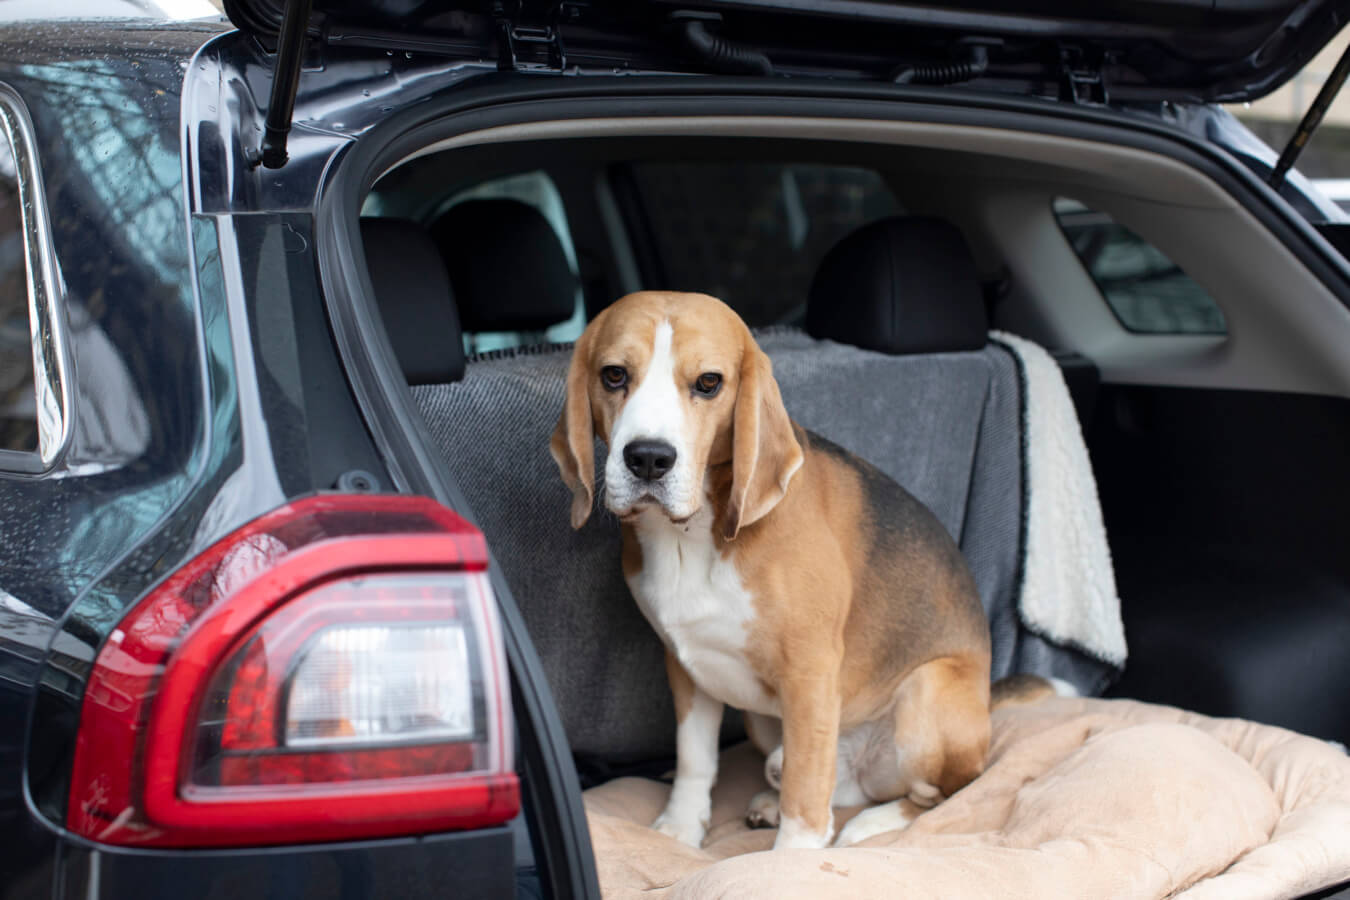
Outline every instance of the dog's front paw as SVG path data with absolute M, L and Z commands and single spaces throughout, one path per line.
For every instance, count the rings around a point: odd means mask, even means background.
M 820 849 L 829 845 L 833 830 L 833 812 L 823 830 L 816 830 L 802 821 L 790 816 L 782 816 L 773 849 Z
M 672 837 L 687 845 L 696 848 L 700 847 L 707 830 L 707 822 L 673 817 L 664 812 L 655 820 L 652 826 L 654 830 Z
M 779 793 L 775 790 L 766 790 L 755 795 L 749 803 L 746 814 L 746 823 L 751 828 L 772 828 L 778 826 L 780 818 Z

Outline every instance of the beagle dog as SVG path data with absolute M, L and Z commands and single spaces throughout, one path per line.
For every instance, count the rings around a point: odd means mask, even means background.
M 603 503 L 622 522 L 623 572 L 636 602 L 665 645 L 667 671 L 677 716 L 677 771 L 668 804 L 653 827 L 697 847 L 708 829 L 723 705 L 744 710 L 749 737 L 767 757 L 766 777 L 781 792 L 760 794 L 747 813 L 752 824 L 779 825 L 774 848 L 825 847 L 834 837 L 832 806 L 870 805 L 841 831 L 836 846 L 908 825 L 901 798 L 929 807 L 973 780 L 984 768 L 990 737 L 990 632 L 972 575 L 954 540 L 930 510 L 878 469 L 789 420 L 768 358 L 741 319 L 721 301 L 703 294 L 643 292 L 625 296 L 596 317 L 576 344 L 567 377 L 565 405 L 549 448 L 572 495 L 571 523 L 578 528 L 589 519 L 596 490 L 593 436 L 605 441 Z

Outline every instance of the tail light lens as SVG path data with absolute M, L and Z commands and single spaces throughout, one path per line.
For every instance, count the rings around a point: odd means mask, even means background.
M 268 514 L 215 545 L 142 599 L 109 638 L 94 663 L 85 696 L 73 770 L 68 827 L 99 842 L 156 846 L 256 845 L 409 834 L 498 824 L 519 810 L 518 783 L 513 771 L 510 702 L 499 624 L 486 573 L 486 550 L 480 532 L 426 497 L 328 495 L 308 498 Z

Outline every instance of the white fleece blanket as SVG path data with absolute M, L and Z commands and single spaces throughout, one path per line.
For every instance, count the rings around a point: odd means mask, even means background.
M 1019 359 L 1024 378 L 1026 534 L 1019 610 L 1025 626 L 1058 644 L 1072 646 L 1120 668 L 1125 664 L 1127 652 L 1119 600 L 1096 485 L 1080 424 L 1059 366 L 1042 347 L 1012 334 L 994 330 L 990 337 L 1009 348 Z

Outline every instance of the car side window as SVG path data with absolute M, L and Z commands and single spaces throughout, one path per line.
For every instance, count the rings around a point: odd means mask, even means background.
M 1210 295 L 1158 249 L 1105 213 L 1088 207 L 1078 201 L 1063 197 L 1055 199 L 1053 209 L 1061 229 L 1118 320 L 1129 331 L 1150 334 L 1226 334 L 1226 322 L 1220 309 Z
M 7 134 L 0 134 L 0 449 L 23 452 L 38 452 L 38 438 L 35 377 L 28 300 L 28 290 L 22 218 L 22 202 L 20 197 L 13 148 Z
M 752 326 L 802 323 L 810 283 L 823 256 L 835 243 L 863 224 L 901 212 L 897 200 L 879 173 L 870 169 L 835 165 L 725 162 L 639 162 L 616 170 L 616 187 L 630 186 L 637 202 L 627 206 L 647 221 L 628 223 L 635 232 L 650 234 L 661 272 L 644 272 L 645 278 L 663 281 L 646 287 L 709 293 L 724 300 Z
M 533 171 L 486 181 L 453 195 L 437 211 L 433 220 L 458 204 L 469 200 L 504 198 L 520 201 L 536 208 L 552 226 L 560 241 L 573 275 L 578 273 L 577 256 L 560 192 L 548 174 L 542 171 Z M 546 342 L 573 342 L 580 336 L 586 324 L 586 315 L 582 290 L 578 287 L 573 314 L 569 319 L 549 327 L 541 333 L 527 332 L 488 332 L 466 333 L 464 337 L 466 352 L 470 354 Z
M 0 84 L 0 471 L 36 473 L 50 468 L 64 446 L 69 431 L 67 418 L 68 406 L 64 359 L 64 330 L 57 311 L 55 295 L 58 279 L 51 251 L 46 214 L 28 117 L 21 100 L 8 88 Z

